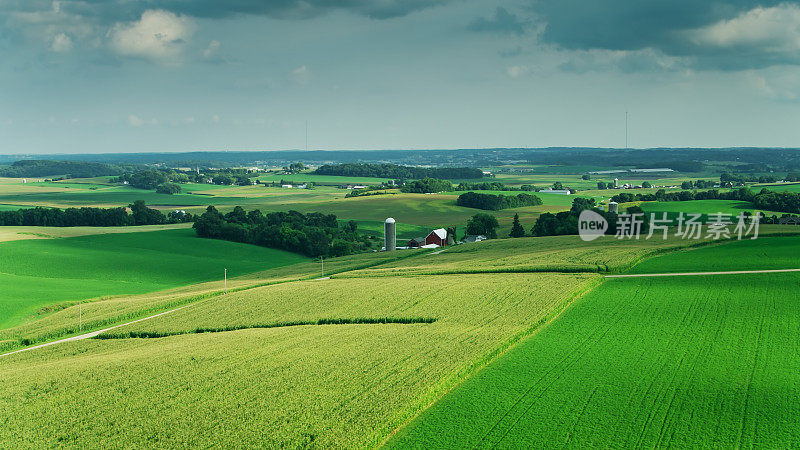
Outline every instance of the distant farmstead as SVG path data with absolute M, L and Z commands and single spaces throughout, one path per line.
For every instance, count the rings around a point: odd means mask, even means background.
M 430 245 L 432 244 L 440 246 L 447 246 L 447 231 L 443 228 L 439 228 L 441 229 L 436 229 L 430 232 L 428 236 L 425 239 L 425 245 Z

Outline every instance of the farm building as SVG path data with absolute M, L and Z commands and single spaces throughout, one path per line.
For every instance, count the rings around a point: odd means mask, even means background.
M 487 239 L 488 238 L 484 235 L 469 235 L 464 238 L 464 243 L 480 242 Z
M 424 237 L 418 237 L 410 240 L 406 243 L 406 247 L 411 248 L 418 248 L 426 244 L 426 238 Z
M 558 190 L 550 188 L 546 188 L 546 189 L 539 191 L 543 193 L 548 193 L 566 195 L 571 195 L 571 191 L 567 189 L 560 189 Z
M 441 246 L 447 246 L 447 231 L 443 228 L 439 228 L 441 229 L 436 229 L 432 231 L 425 239 L 425 244 L 428 245 L 433 244 Z

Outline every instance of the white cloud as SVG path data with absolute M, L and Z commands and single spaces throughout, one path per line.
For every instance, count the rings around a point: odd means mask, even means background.
M 508 76 L 515 79 L 520 77 L 528 73 L 528 67 L 516 65 L 514 66 L 507 67 L 506 72 Z
M 186 16 L 179 16 L 171 12 L 162 10 L 147 10 L 142 15 L 139 21 L 127 23 L 117 23 L 109 32 L 112 49 L 120 55 L 144 58 L 165 63 L 178 63 L 184 48 L 196 29 L 194 22 Z
M 221 122 L 220 121 L 220 119 L 219 115 L 215 114 L 211 117 L 212 122 L 217 123 Z
M 144 120 L 135 115 L 132 114 L 128 116 L 128 123 L 132 126 L 136 127 L 140 126 L 144 124 Z
M 295 69 L 291 73 L 292 77 L 297 83 L 302 84 L 306 84 L 309 82 L 311 75 L 311 70 L 307 68 L 308 67 L 304 65 Z
M 189 116 L 191 117 L 185 117 L 182 122 L 187 125 L 195 123 L 195 117 Z
M 127 119 L 130 126 L 139 127 L 145 125 L 158 125 L 158 120 L 154 118 L 147 120 L 139 117 L 138 115 L 130 114 Z
M 58 33 L 53 39 L 51 45 L 51 50 L 55 52 L 61 53 L 68 52 L 72 49 L 73 45 L 72 39 L 64 33 Z
M 757 47 L 769 52 L 783 52 L 800 50 L 800 5 L 785 3 L 774 7 L 757 7 L 732 19 L 719 22 L 690 32 L 690 38 L 697 44 L 722 48 Z
M 217 54 L 222 43 L 216 40 L 212 40 L 207 47 L 203 52 L 203 58 L 209 59 L 215 57 Z

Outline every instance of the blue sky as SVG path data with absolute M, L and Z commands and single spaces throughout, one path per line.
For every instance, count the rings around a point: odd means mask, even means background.
M 630 146 L 800 146 L 800 69 L 800 7 L 797 2 L 726 0 L 651 0 L 646 2 L 579 0 L 540 0 L 509 2 L 457 0 L 236 0 L 220 2 L 210 0 L 80 1 L 0 0 L 0 153 L 50 153 L 221 150 L 259 150 L 305 148 L 305 123 L 309 123 L 309 149 L 386 149 L 573 146 L 625 146 L 625 110 L 629 110 Z

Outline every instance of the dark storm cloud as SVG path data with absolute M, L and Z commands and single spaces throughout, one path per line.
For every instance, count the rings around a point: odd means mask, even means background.
M 723 20 L 732 18 L 757 6 L 774 6 L 782 2 L 775 0 L 755 2 L 751 0 L 645 0 L 641 1 L 619 0 L 606 1 L 588 0 L 539 0 L 534 3 L 535 12 L 548 24 L 543 36 L 546 41 L 556 43 L 565 48 L 576 49 L 636 50 L 648 47 L 655 47 L 679 52 L 684 51 L 677 32 L 699 28 Z
M 199 18 L 224 18 L 237 15 L 260 15 L 281 18 L 301 19 L 315 17 L 333 11 L 342 10 L 376 19 L 385 19 L 404 16 L 420 10 L 448 3 L 453 0 L 150 0 L 135 2 L 120 0 L 95 0 L 73 1 L 66 0 L 60 3 L 62 9 L 71 13 L 102 20 L 115 21 L 133 17 L 148 9 L 162 9 Z M 20 8 L 32 9 L 31 5 L 15 1 Z M 49 8 L 49 2 L 41 2 L 46 5 L 45 9 Z
M 618 0 L 608 1 L 586 0 L 535 0 L 533 6 L 537 19 L 546 25 L 541 40 L 569 50 L 608 50 L 633 51 L 653 49 L 669 56 L 686 58 L 695 68 L 714 68 L 724 70 L 734 70 L 800 63 L 796 43 L 800 28 L 799 1 L 764 0 L 756 2 L 749 0 Z
M 520 35 L 525 32 L 526 22 L 522 20 L 515 14 L 502 7 L 498 7 L 495 11 L 493 15 L 487 18 L 482 17 L 475 20 L 467 26 L 469 30 L 479 32 L 492 32 L 504 34 L 515 34 Z

